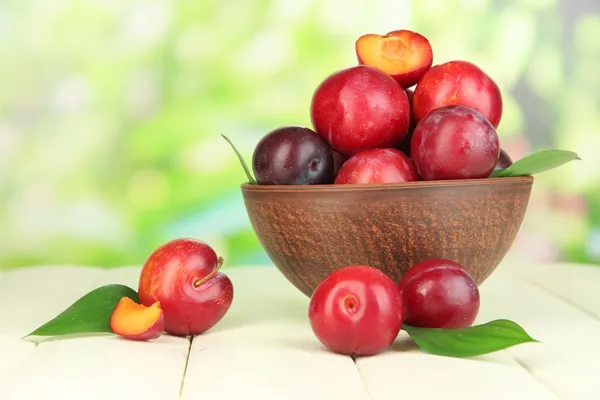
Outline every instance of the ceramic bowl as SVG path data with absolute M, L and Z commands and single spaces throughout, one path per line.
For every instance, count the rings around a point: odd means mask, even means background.
M 523 221 L 532 189 L 533 177 L 512 177 L 464 180 L 427 181 L 393 184 L 353 185 L 242 185 L 241 190 L 251 224 L 262 246 L 275 265 L 292 284 L 309 297 L 322 279 L 335 270 L 350 265 L 368 265 L 380 269 L 398 282 L 409 267 L 422 260 L 434 258 L 446 258 L 464 265 L 478 284 L 482 283 L 500 263 L 514 242 Z

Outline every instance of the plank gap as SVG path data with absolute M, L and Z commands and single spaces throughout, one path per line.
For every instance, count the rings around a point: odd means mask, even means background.
M 364 379 L 364 378 L 357 364 L 357 357 L 353 356 L 352 355 L 352 360 L 354 364 L 355 369 L 356 369 L 361 381 L 365 389 L 365 391 L 367 395 L 370 400 L 375 400 L 373 396 L 370 391 L 368 386 Z
M 193 340 L 193 336 L 187 338 L 189 342 L 186 361 L 185 362 L 182 375 L 181 384 L 179 389 L 179 393 L 178 398 L 181 398 L 182 396 L 185 380 L 189 363 L 190 358 L 192 353 Z
M 538 377 L 527 364 L 524 360 L 520 359 L 518 356 L 514 356 L 506 350 L 502 350 L 507 356 L 513 360 L 530 376 L 542 386 L 544 387 L 558 399 L 561 398 L 557 392 L 553 389 L 547 385 L 540 379 Z
M 600 321 L 600 317 L 595 313 L 582 306 L 563 295 L 559 293 L 545 285 L 529 277 L 519 274 L 518 273 L 517 277 L 529 283 L 543 291 L 553 297 L 577 309 L 585 314 L 595 320 Z

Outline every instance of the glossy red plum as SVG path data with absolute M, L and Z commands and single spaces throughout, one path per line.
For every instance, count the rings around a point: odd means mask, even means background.
M 164 313 L 165 331 L 176 336 L 198 335 L 213 327 L 225 316 L 233 301 L 233 285 L 227 276 L 219 271 L 223 261 L 208 244 L 196 239 L 181 238 L 170 241 L 156 249 L 145 262 L 141 272 L 138 292 L 140 303 L 148 307 L 158 301 Z
M 334 184 L 364 184 L 383 183 L 408 182 L 420 180 L 416 169 L 411 160 L 403 153 L 399 150 L 393 149 L 374 149 L 361 152 L 349 158 L 340 170 L 335 180 Z
M 403 305 L 399 290 L 394 282 L 383 271 L 367 266 L 348 266 L 332 273 L 320 283 L 312 294 L 309 307 L 309 318 L 312 330 L 321 343 L 332 352 L 348 355 L 367 356 L 380 353 L 390 346 L 397 336 L 401 328 L 403 317 Z
M 448 105 L 462 105 L 476 110 L 483 114 L 496 129 L 499 125 L 503 109 L 503 102 L 499 87 L 484 71 L 474 64 L 466 61 L 452 61 L 434 66 L 424 75 L 417 85 L 414 94 L 413 111 L 417 120 L 423 119 L 427 114 L 436 109 Z
M 396 147 L 401 143 L 407 132 L 410 121 L 410 112 L 407 95 L 400 85 L 391 77 L 376 68 L 364 65 L 358 65 L 333 73 L 320 83 L 313 95 L 310 108 L 311 121 L 315 130 L 337 151 L 346 155 L 352 155 L 362 151 L 375 148 Z
M 499 139 L 494 128 L 484 116 L 473 109 L 461 106 L 453 105 L 434 110 L 423 119 L 418 122 L 414 132 L 411 144 L 411 156 L 419 174 L 423 180 L 471 179 L 488 177 L 493 170 L 499 155 Z

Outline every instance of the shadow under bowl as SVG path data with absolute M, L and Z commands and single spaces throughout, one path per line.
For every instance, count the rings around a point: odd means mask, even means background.
M 309 297 L 320 282 L 333 271 L 349 265 L 368 265 L 382 270 L 397 283 L 409 267 L 423 260 L 435 258 L 446 258 L 464 265 L 479 286 L 490 275 L 503 259 L 515 240 L 525 216 L 534 179 L 528 176 L 517 177 L 415 182 L 392 184 L 352 185 L 259 185 L 242 184 L 241 189 L 249 219 L 261 245 L 275 265 L 294 286 Z

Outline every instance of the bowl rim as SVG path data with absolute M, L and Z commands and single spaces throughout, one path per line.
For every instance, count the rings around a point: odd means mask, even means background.
M 517 177 L 503 177 L 468 179 L 446 180 L 419 181 L 395 183 L 361 184 L 325 184 L 303 185 L 266 185 L 250 184 L 247 182 L 242 183 L 240 187 L 245 192 L 327 192 L 385 190 L 403 190 L 446 187 L 487 186 L 507 186 L 522 185 L 531 186 L 534 180 L 534 176 L 519 176 Z

